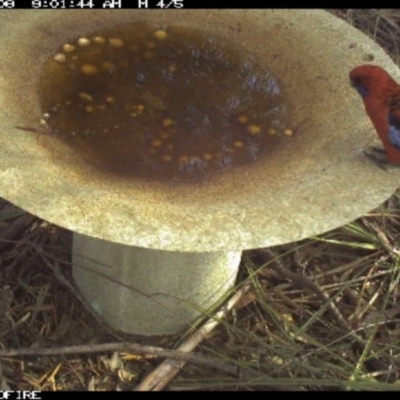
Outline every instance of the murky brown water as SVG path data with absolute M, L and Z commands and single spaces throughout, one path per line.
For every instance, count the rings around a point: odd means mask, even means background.
M 42 124 L 49 129 L 89 163 L 109 173 L 132 178 L 195 180 L 244 164 L 255 162 L 261 157 L 267 157 L 277 144 L 285 139 L 291 141 L 288 118 L 288 111 L 283 101 L 279 84 L 273 77 L 243 50 L 202 33 L 175 27 L 161 28 L 135 24 L 104 31 L 91 33 L 64 44 L 46 64 L 41 77 L 40 93 L 43 116 Z

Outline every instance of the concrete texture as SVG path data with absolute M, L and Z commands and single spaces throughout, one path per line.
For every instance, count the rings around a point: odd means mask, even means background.
M 0 16 L 0 33 L 2 38 L 0 64 L 0 195 L 15 204 L 53 223 L 86 235 L 130 245 L 176 251 L 219 251 L 270 246 L 301 239 L 338 227 L 368 212 L 388 198 L 399 184 L 398 170 L 383 171 L 364 158 L 361 152 L 367 145 L 376 144 L 376 137 L 358 96 L 348 83 L 348 73 L 351 68 L 365 62 L 366 55 L 373 55 L 375 63 L 385 67 L 395 78 L 400 79 L 400 71 L 381 48 L 359 31 L 326 12 L 314 10 L 172 10 L 122 11 L 56 11 L 3 10 Z M 177 185 L 173 187 L 140 182 L 128 182 L 108 176 L 88 167 L 71 151 L 52 138 L 16 130 L 15 125 L 31 126 L 36 124 L 41 115 L 36 91 L 41 63 L 67 39 L 110 23 L 146 18 L 161 26 L 176 24 L 202 29 L 231 40 L 253 52 L 280 81 L 291 105 L 293 126 L 303 124 L 292 143 L 263 162 L 256 163 L 243 174 L 240 169 L 198 186 Z
M 188 328 L 199 315 L 208 315 L 207 310 L 221 299 L 234 284 L 239 266 L 241 255 L 239 251 L 203 253 L 172 252 L 147 249 L 117 244 L 75 234 L 73 245 L 73 275 L 81 292 L 95 311 L 111 326 L 115 329 L 140 335 L 174 334 Z

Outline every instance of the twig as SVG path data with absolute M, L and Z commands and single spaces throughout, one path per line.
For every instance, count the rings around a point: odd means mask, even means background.
M 138 344 L 130 342 L 116 342 L 110 343 L 83 345 L 57 347 L 51 348 L 31 348 L 9 349 L 0 349 L 0 357 L 29 356 L 49 356 L 58 355 L 81 354 L 86 354 L 104 352 L 134 352 L 138 354 L 149 354 L 165 358 L 170 358 L 184 363 L 188 362 L 197 365 L 213 368 L 234 376 L 239 376 L 240 372 L 240 367 L 229 365 L 205 356 L 200 355 L 177 350 L 168 350 L 163 348 Z
M 205 323 L 188 339 L 179 346 L 179 352 L 189 353 L 202 342 L 207 335 L 218 325 L 220 321 L 233 307 L 245 293 L 249 290 L 250 286 L 249 284 L 245 284 L 233 295 L 226 305 Z M 187 361 L 174 359 L 176 360 L 166 360 L 161 364 L 140 383 L 135 389 L 137 391 L 144 391 L 146 390 L 159 391 L 164 388 L 183 367 Z

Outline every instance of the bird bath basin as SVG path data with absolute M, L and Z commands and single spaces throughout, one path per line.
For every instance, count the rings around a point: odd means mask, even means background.
M 400 76 L 398 69 L 381 48 L 357 30 L 328 13 L 315 10 L 201 10 L 95 11 L 17 11 L 0 13 L 2 42 L 0 62 L 0 158 L 1 196 L 45 220 L 74 231 L 73 272 L 77 285 L 91 306 L 115 329 L 145 335 L 180 332 L 200 314 L 220 298 L 234 283 L 242 250 L 288 243 L 333 229 L 353 220 L 381 204 L 398 187 L 397 171 L 380 169 L 363 157 L 362 150 L 374 141 L 373 129 L 348 81 L 348 72 L 369 54 L 395 78 Z M 135 46 L 140 47 L 140 56 L 135 56 Z M 18 126 L 40 131 L 20 130 Z

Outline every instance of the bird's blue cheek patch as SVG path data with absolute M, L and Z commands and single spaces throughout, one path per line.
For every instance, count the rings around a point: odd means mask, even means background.
M 391 144 L 399 148 L 400 148 L 400 128 L 394 125 L 393 117 L 390 117 L 389 115 L 389 140 Z
M 354 87 L 361 96 L 362 97 L 364 98 L 365 97 L 369 94 L 369 91 L 367 87 L 360 85 L 354 85 Z

